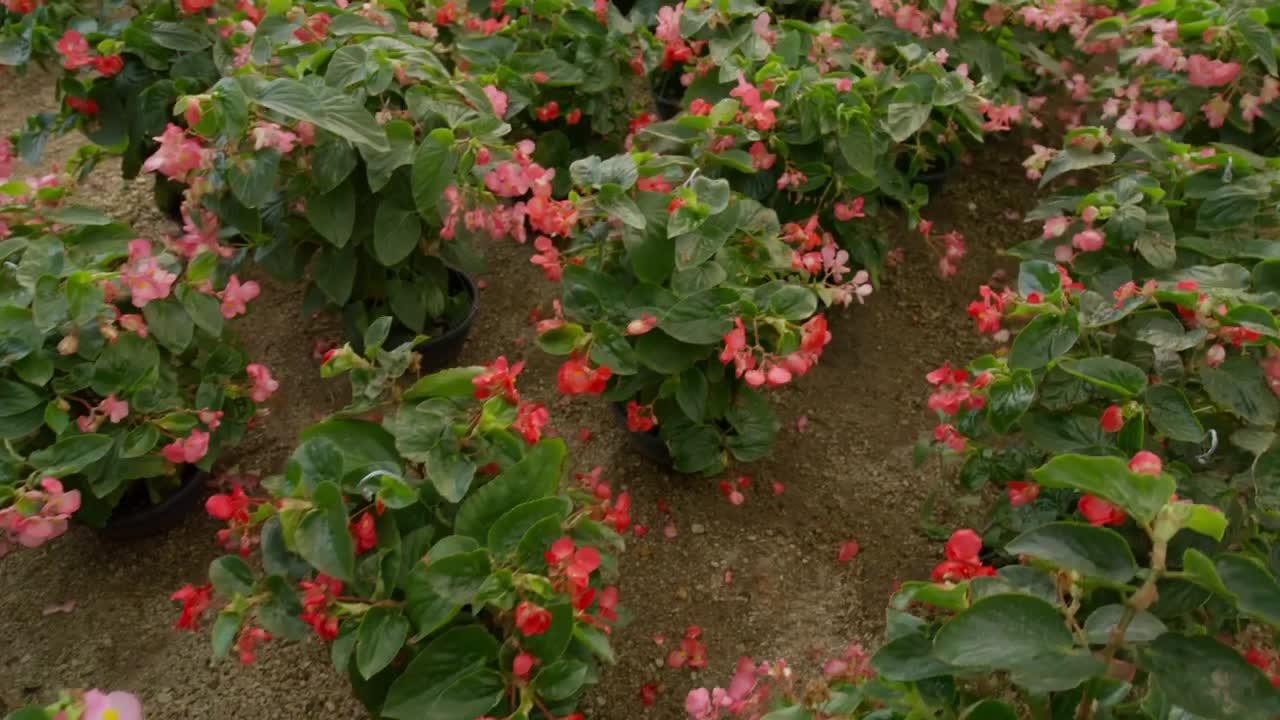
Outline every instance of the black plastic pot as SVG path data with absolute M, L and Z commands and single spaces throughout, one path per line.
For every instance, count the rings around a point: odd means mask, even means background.
M 683 108 L 678 98 L 673 98 L 657 93 L 653 94 L 656 111 L 661 120 L 669 120 L 673 118 L 681 112 Z
M 621 403 L 611 403 L 610 405 L 615 419 L 622 428 L 627 431 L 629 441 L 633 448 L 643 457 L 661 466 L 669 467 L 674 463 L 669 450 L 656 428 L 650 430 L 646 432 L 632 432 L 627 427 L 627 413 L 625 405 Z
M 154 196 L 156 208 L 167 217 L 181 224 L 182 220 L 181 210 L 186 186 L 182 184 L 169 179 L 157 173 L 154 182 Z
M 96 531 L 102 538 L 114 541 L 132 540 L 160 534 L 180 524 L 184 518 L 199 506 L 210 474 L 192 465 L 186 465 L 182 472 L 182 483 L 174 493 L 158 504 L 150 504 L 145 487 L 138 486 L 125 495 L 105 526 Z
M 470 301 L 469 310 L 465 316 L 442 334 L 432 337 L 415 347 L 415 351 L 421 356 L 421 367 L 424 372 L 431 372 L 455 366 L 479 309 L 479 291 L 473 280 L 467 274 L 449 267 L 449 291 L 451 295 L 465 291 Z
M 941 193 L 943 187 L 950 173 L 950 168 L 944 167 L 942 168 L 918 174 L 912 178 L 912 182 L 924 184 L 928 190 L 931 199 L 936 199 Z

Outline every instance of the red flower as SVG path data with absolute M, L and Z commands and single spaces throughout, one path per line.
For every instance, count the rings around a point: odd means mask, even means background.
M 1113 404 L 1106 409 L 1102 415 L 1100 420 L 1103 431 L 1110 433 L 1120 432 L 1125 422 L 1122 410 L 1119 405 Z
M 521 652 L 513 659 L 512 670 L 513 674 L 518 678 L 523 680 L 528 679 L 530 671 L 537 662 L 537 658 L 526 652 Z
M 308 17 L 301 28 L 300 27 L 293 32 L 294 37 L 303 43 L 318 42 L 327 36 L 327 30 L 331 20 L 330 16 L 324 13 L 318 12 Z
M 94 115 L 98 113 L 99 108 L 95 100 L 85 98 L 81 98 L 73 96 L 67 96 L 64 101 L 71 109 L 84 115 Z
M 229 494 L 216 494 L 209 497 L 205 504 L 206 510 L 210 515 L 218 519 L 231 522 L 235 524 L 246 524 L 250 521 L 249 512 L 250 502 L 241 486 L 234 486 Z
M 534 112 L 539 121 L 546 122 L 553 120 L 559 116 L 559 103 L 553 100 L 540 107 L 536 108 Z
M 1078 503 L 1078 508 L 1080 512 L 1090 524 L 1097 526 L 1118 526 L 1124 523 L 1127 516 L 1124 511 L 1107 501 L 1085 493 Z
M 1162 461 L 1158 456 L 1149 451 L 1140 451 L 1134 455 L 1128 465 L 1128 469 L 1132 472 L 1142 475 L 1152 475 L 1159 476 L 1162 472 Z
M 297 584 L 303 591 L 301 620 L 309 624 L 322 640 L 331 641 L 338 635 L 339 623 L 337 616 L 328 614 L 329 605 L 342 589 L 341 581 L 321 573 L 317 575 L 313 581 L 301 581 Z
M 475 399 L 484 400 L 496 395 L 501 395 L 506 398 L 508 402 L 514 404 L 519 402 L 519 396 L 515 386 L 515 379 L 520 373 L 524 366 L 524 362 L 518 362 L 510 366 L 505 356 L 500 356 L 492 363 L 485 365 L 486 370 L 472 379 Z
M 515 609 L 514 618 L 517 629 L 526 636 L 532 636 L 544 633 L 548 630 L 552 621 L 551 613 L 545 609 L 528 601 L 522 601 Z
M 656 427 L 658 423 L 654 413 L 652 405 L 640 405 L 633 400 L 628 402 L 627 409 L 627 427 L 632 432 L 647 432 Z
M 1003 308 L 1003 298 L 988 286 L 984 285 L 979 288 L 982 299 L 971 302 L 968 307 L 968 314 L 975 319 L 978 333 L 993 334 L 999 331 Z
M 616 610 L 618 602 L 618 589 L 614 586 L 608 586 L 600 594 L 598 600 L 598 616 L 606 621 L 613 622 L 617 620 Z
M 183 602 L 180 619 L 175 623 L 175 628 L 182 629 L 188 629 L 194 632 L 198 629 L 198 622 L 200 617 L 210 605 L 212 593 L 212 584 L 210 583 L 198 588 L 188 584 L 171 595 L 171 600 Z
M 349 531 L 355 542 L 355 550 L 357 555 L 366 552 L 377 545 L 377 534 L 373 515 L 367 511 L 349 525 Z
M 89 65 L 92 61 L 88 44 L 80 32 L 73 30 L 67 30 L 55 44 L 55 48 L 63 57 L 63 68 L 73 70 Z
M 982 548 L 982 541 L 980 536 L 974 531 L 970 529 L 961 529 L 954 532 L 946 544 L 945 549 L 946 557 L 950 560 L 966 562 L 976 561 Z
M 543 428 L 548 424 L 549 414 L 543 403 L 523 403 L 519 405 L 517 417 L 512 426 L 516 431 L 520 432 L 525 441 L 530 444 L 535 444 L 540 440 Z
M 642 685 L 640 691 L 640 698 L 643 706 L 647 707 L 652 705 L 656 702 L 657 686 L 653 683 L 647 683 Z
M 235 644 L 235 648 L 239 656 L 241 663 L 247 665 L 252 663 L 255 658 L 254 652 L 259 643 L 271 640 L 271 635 L 262 628 L 251 627 L 246 625 L 240 632 Z
M 837 558 L 839 563 L 847 563 L 855 557 L 859 551 L 859 544 L 853 540 L 847 540 L 840 544 Z
M 97 72 L 104 77 L 109 77 L 116 74 L 122 70 L 124 65 L 123 60 L 119 54 L 91 58 L 90 61 Z
M 568 113 L 565 118 L 565 122 L 569 125 L 577 125 L 580 121 L 583 114 L 581 109 L 576 109 L 576 108 Z
M 186 14 L 193 14 L 211 7 L 215 4 L 216 0 L 180 0 L 181 11 Z
M 1010 481 L 1007 485 L 1007 493 L 1011 507 L 1018 507 L 1029 503 L 1033 501 L 1037 498 L 1040 491 L 1039 485 L 1033 482 Z
M 558 374 L 558 391 L 564 395 L 599 394 L 604 391 L 606 384 L 612 373 L 609 368 L 603 366 L 591 368 L 587 360 L 575 354 L 560 367 Z

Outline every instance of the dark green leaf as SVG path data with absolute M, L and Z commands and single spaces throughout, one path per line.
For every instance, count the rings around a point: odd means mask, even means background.
M 357 668 L 361 675 L 367 679 L 372 677 L 390 664 L 401 650 L 408 636 L 409 622 L 400 610 L 376 606 L 368 610 L 361 621 L 357 636 L 356 656 Z
M 933 656 L 952 665 L 975 668 L 1012 669 L 1037 657 L 1066 652 L 1073 646 L 1072 638 L 1059 613 L 1051 604 L 1030 596 L 1020 594 L 991 595 L 978 601 L 942 626 L 934 640 Z
M 1133 578 L 1137 571 L 1137 565 L 1127 542 L 1116 532 L 1106 528 L 1070 522 L 1055 522 L 1027 531 L 1006 545 L 1006 551 L 1013 555 L 1026 555 L 1049 563 L 1059 568 L 1075 571 L 1086 577 L 1097 578 L 1116 583 L 1124 583 Z
M 1097 457 L 1069 454 L 1055 457 L 1046 465 L 1031 472 L 1034 480 L 1045 487 L 1056 488 L 1070 488 L 1100 497 L 1118 506 L 1142 522 L 1151 522 L 1157 513 L 1169 500 L 1177 486 L 1169 475 L 1141 475 L 1129 471 L 1124 460 L 1114 457 Z

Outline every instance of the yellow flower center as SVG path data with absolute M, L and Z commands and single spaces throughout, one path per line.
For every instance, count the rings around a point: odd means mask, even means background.
M 117 710 L 113 708 L 109 708 L 102 713 L 100 717 L 104 720 L 119 720 L 120 716 Z

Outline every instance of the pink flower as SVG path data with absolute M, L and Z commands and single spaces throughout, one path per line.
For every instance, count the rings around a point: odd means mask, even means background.
M 626 335 L 641 335 L 650 331 L 656 324 L 657 318 L 651 314 L 647 313 L 642 313 L 641 317 L 628 323 L 625 330 Z
M 200 166 L 204 157 L 204 149 L 198 140 L 186 136 L 182 128 L 170 123 L 162 135 L 154 138 L 160 145 L 159 149 L 144 162 L 143 169 L 148 172 L 159 172 L 172 180 L 184 181 L 189 173 Z
M 174 464 L 195 463 L 204 457 L 208 451 L 210 433 L 197 430 L 192 430 L 188 438 L 176 440 L 162 448 L 162 454 L 165 459 Z
M 1239 63 L 1217 61 L 1200 54 L 1194 54 L 1187 59 L 1186 68 L 1188 75 L 1188 81 L 1191 85 L 1201 87 L 1215 87 L 1225 85 L 1233 81 L 1239 74 L 1241 67 Z
M 276 123 L 259 122 L 253 129 L 254 145 L 255 150 L 261 150 L 265 148 L 272 148 L 277 150 L 283 155 L 292 151 L 298 141 L 298 136 L 291 132 L 283 129 Z
M 543 429 L 549 421 L 549 414 L 543 403 L 521 403 L 518 407 L 516 420 L 512 424 L 512 428 L 521 434 L 525 441 L 530 444 L 536 444 L 541 437 Z
M 1200 107 L 1205 116 L 1211 128 L 1220 128 L 1224 123 L 1231 110 L 1231 105 L 1221 94 L 1217 94 Z
M 1038 496 L 1040 490 L 1040 486 L 1034 482 L 1014 481 L 1010 481 L 1007 485 L 1007 494 L 1009 501 L 1011 507 L 1018 507 L 1029 503 L 1035 500 Z
M 246 305 L 260 294 L 260 287 L 254 280 L 242 284 L 235 275 L 231 275 L 225 288 L 217 295 L 221 301 L 221 313 L 224 318 L 231 319 L 246 312 Z
M 246 373 L 253 383 L 250 393 L 250 398 L 256 403 L 264 403 L 279 387 L 279 382 L 273 379 L 268 368 L 260 364 L 252 363 L 246 366 Z
M 863 210 L 865 202 L 864 197 L 858 197 L 849 203 L 838 202 L 834 204 L 833 211 L 838 220 L 847 221 L 852 219 L 865 217 Z
M 118 321 L 121 327 L 127 331 L 132 332 L 143 338 L 148 337 L 148 328 L 143 316 L 136 314 L 124 314 L 119 316 Z
M 1243 118 L 1247 123 L 1263 116 L 1262 102 L 1259 97 L 1248 93 L 1241 95 L 1240 104 Z
M 1128 465 L 1129 471 L 1142 475 L 1152 475 L 1154 476 L 1162 474 L 1162 461 L 1158 456 L 1149 451 L 1140 451 L 1133 456 Z
M 844 77 L 846 78 L 838 78 L 835 82 L 834 86 L 837 92 L 848 92 L 852 90 L 853 84 L 852 78 Z
M 92 60 L 88 44 L 80 32 L 73 30 L 67 30 L 55 44 L 55 48 L 63 57 L 63 67 L 68 70 L 75 70 L 90 64 Z
M 1066 231 L 1070 223 L 1069 217 L 1061 216 L 1056 216 L 1046 220 L 1044 224 L 1042 238 L 1048 239 L 1061 237 Z
M 124 268 L 121 276 L 129 290 L 132 304 L 142 309 L 150 301 L 163 299 L 169 296 L 172 285 L 177 278 L 176 274 L 163 270 L 156 258 L 150 257 Z
M 558 250 L 549 237 L 539 235 L 534 242 L 534 247 L 538 252 L 530 258 L 530 262 L 541 267 L 549 280 L 556 282 L 561 279 L 563 271 Z
M 135 696 L 127 692 L 117 691 L 105 694 L 98 690 L 94 689 L 87 691 L 84 695 L 84 713 L 81 720 L 143 720 L 141 703 Z
M 1082 252 L 1095 252 L 1102 249 L 1105 242 L 1105 238 L 1101 232 L 1093 229 L 1089 229 L 1074 235 L 1072 239 L 1072 245 L 1078 250 Z
M 1206 351 L 1205 358 L 1206 363 L 1211 367 L 1218 367 L 1225 359 L 1226 353 L 1223 344 L 1215 344 Z
M 526 652 L 521 652 L 513 659 L 512 672 L 518 678 L 524 680 L 528 679 L 530 672 L 537 661 L 536 657 Z
M 753 167 L 758 170 L 765 170 L 771 168 L 775 163 L 777 158 L 776 154 L 769 153 L 765 144 L 761 141 L 756 141 L 750 147 L 748 152 L 752 160 Z
M 709 720 L 715 716 L 716 710 L 712 703 L 710 693 L 706 688 L 698 688 L 690 691 L 686 698 L 685 705 L 686 712 L 695 720 Z
M 493 85 L 491 84 L 483 87 L 483 92 L 489 100 L 493 110 L 496 115 L 501 118 L 506 114 L 508 103 L 508 95 Z
M 129 413 L 129 406 L 128 402 L 119 400 L 112 394 L 100 402 L 96 409 L 103 414 L 114 424 L 119 424 Z

